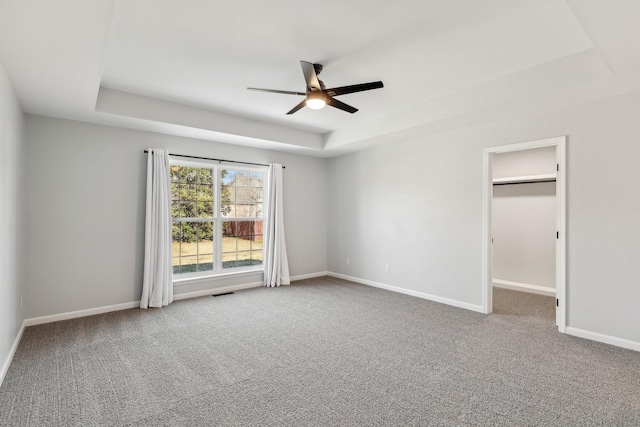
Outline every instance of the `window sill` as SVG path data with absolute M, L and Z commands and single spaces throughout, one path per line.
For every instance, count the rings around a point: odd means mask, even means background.
M 203 276 L 191 277 L 175 279 L 173 281 L 173 285 L 176 286 L 192 284 L 202 282 L 216 280 L 220 280 L 229 278 L 260 274 L 264 273 L 264 269 L 254 269 L 250 270 L 245 270 L 229 272 L 219 273 Z

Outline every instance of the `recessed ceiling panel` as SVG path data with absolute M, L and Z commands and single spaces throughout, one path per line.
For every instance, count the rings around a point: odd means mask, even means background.
M 590 42 L 564 2 L 539 0 L 520 2 L 493 0 L 478 2 L 457 0 L 419 1 L 342 1 L 312 2 L 302 1 L 185 2 L 147 0 L 120 3 L 105 56 L 102 86 L 321 133 L 335 130 L 389 111 L 516 72 L 591 47 Z M 346 95 L 341 100 L 360 109 L 354 116 L 329 107 L 319 111 L 303 109 L 291 117 L 284 114 L 300 101 L 302 97 L 246 91 L 247 86 L 299 91 L 305 91 L 299 60 L 323 63 L 325 67 L 321 77 L 328 87 L 383 80 L 385 89 Z

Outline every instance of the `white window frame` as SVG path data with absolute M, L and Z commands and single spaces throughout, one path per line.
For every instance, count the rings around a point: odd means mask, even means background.
M 174 274 L 174 284 L 178 285 L 184 283 L 198 281 L 204 279 L 264 272 L 264 244 L 262 252 L 263 264 L 242 267 L 222 268 L 222 243 L 223 239 L 222 230 L 223 222 L 232 221 L 262 221 L 264 225 L 268 201 L 266 188 L 268 167 L 264 166 L 252 166 L 229 164 L 204 160 L 197 161 L 170 158 L 170 166 L 181 166 L 213 169 L 214 199 L 214 214 L 212 218 L 214 233 L 214 255 L 213 270 L 178 274 Z M 259 172 L 263 174 L 262 201 L 263 199 L 262 217 L 235 217 L 229 218 L 221 215 L 221 204 L 222 186 L 220 174 L 223 169 L 238 171 Z M 172 225 L 175 219 L 171 217 Z

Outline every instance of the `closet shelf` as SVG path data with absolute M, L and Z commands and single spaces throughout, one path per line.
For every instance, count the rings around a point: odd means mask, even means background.
M 548 182 L 556 182 L 556 174 L 554 173 L 552 174 L 533 175 L 525 176 L 508 177 L 500 178 L 493 178 L 493 185 L 499 185 L 514 184 L 525 183 Z

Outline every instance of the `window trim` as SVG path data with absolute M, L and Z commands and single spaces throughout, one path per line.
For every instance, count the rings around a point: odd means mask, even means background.
M 214 215 L 210 218 L 205 218 L 186 221 L 178 218 L 178 222 L 213 222 L 214 233 L 214 242 L 222 242 L 222 224 L 226 221 L 262 221 L 264 225 L 268 203 L 267 178 L 268 167 L 255 165 L 231 165 L 218 161 L 176 159 L 170 156 L 170 166 L 180 166 L 202 168 L 208 168 L 213 170 L 214 200 Z M 221 215 L 221 205 L 222 184 L 220 174 L 222 169 L 241 171 L 259 172 L 263 174 L 262 201 L 263 206 L 262 211 L 264 216 L 243 218 L 237 217 L 228 218 Z M 236 276 L 264 273 L 264 243 L 262 250 L 263 263 L 258 266 L 254 265 L 241 267 L 223 268 L 222 263 L 222 243 L 214 243 L 214 265 L 212 270 L 175 274 L 173 281 L 174 285 L 190 284 L 196 282 Z M 170 223 L 174 223 L 173 216 Z
M 259 269 L 247 270 L 228 272 L 224 272 L 215 274 L 201 275 L 193 277 L 181 277 L 185 275 L 174 276 L 173 285 L 176 286 L 190 285 L 210 281 L 221 280 L 238 277 L 255 275 L 264 273 L 264 267 Z

